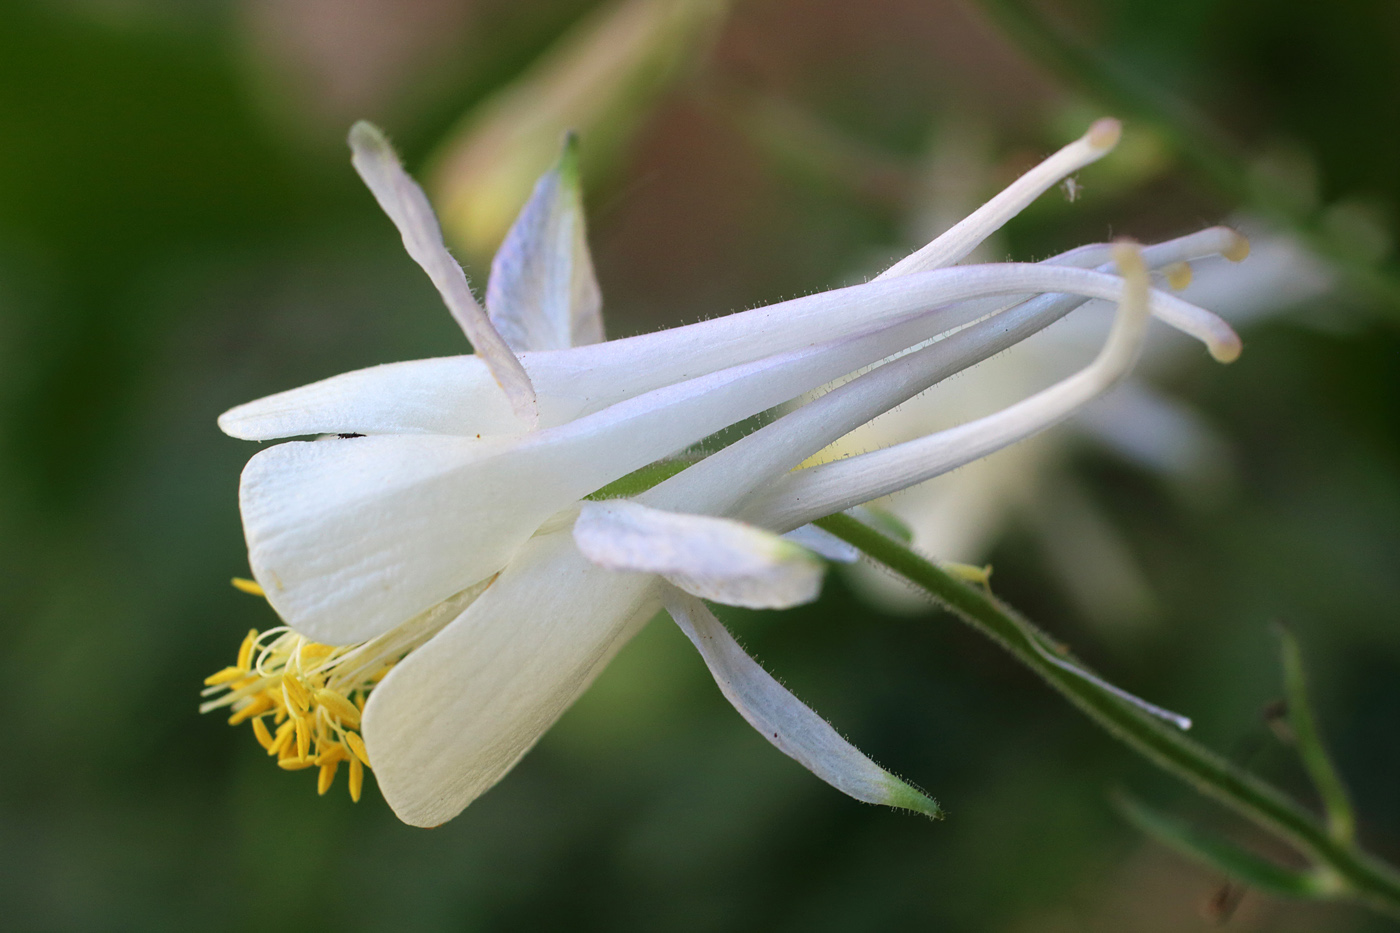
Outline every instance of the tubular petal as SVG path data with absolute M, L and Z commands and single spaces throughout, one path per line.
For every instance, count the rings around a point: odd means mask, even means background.
M 586 558 L 607 570 L 659 574 L 687 593 L 727 604 L 755 608 L 785 608 L 814 600 L 819 593 L 825 566 L 813 553 L 772 533 L 729 519 L 657 510 L 623 499 L 584 503 L 573 531 L 575 543 Z
M 557 165 L 538 180 L 531 196 L 494 257 L 486 298 L 490 318 L 507 344 L 515 351 L 564 349 L 573 346 L 599 343 L 604 339 L 601 296 L 587 244 L 576 154 L 576 138 L 570 134 Z
M 1105 118 L 1095 122 L 1084 136 L 1063 148 L 1023 175 L 980 208 L 918 251 L 896 263 L 879 275 L 880 279 L 902 276 L 913 272 L 942 268 L 956 263 L 1043 193 L 1074 172 L 1103 157 L 1116 145 L 1121 135 L 1121 126 L 1117 120 Z
M 337 645 L 372 637 L 502 568 L 511 555 L 547 518 L 614 480 L 724 428 L 906 345 L 899 327 L 763 360 L 657 390 L 556 428 L 506 437 L 470 438 L 427 435 L 387 435 L 282 444 L 256 454 L 244 470 L 239 494 L 251 565 L 270 602 L 295 630 L 319 641 Z
M 746 498 L 778 478 L 870 418 L 909 399 L 938 382 L 1020 341 L 1074 308 L 1080 299 L 1069 296 L 1046 295 L 1019 305 L 973 327 L 969 327 L 913 352 L 891 359 L 874 370 L 845 383 L 719 451 L 639 496 L 638 500 L 657 508 L 726 514 Z
M 464 436 L 518 433 L 521 426 L 482 360 L 473 354 L 384 364 L 352 371 L 236 406 L 219 416 L 218 425 L 229 436 L 247 440 L 267 440 L 306 435 L 349 433 L 364 434 L 444 434 Z
M 831 786 L 860 801 L 913 810 L 935 819 L 943 816 L 937 802 L 878 766 L 843 738 L 827 722 L 785 689 L 738 645 L 727 630 L 699 599 L 668 587 L 663 597 L 666 609 L 700 653 L 720 689 L 738 712 L 768 741 Z
M 427 272 L 454 317 L 503 390 L 517 415 L 528 428 L 539 422 L 535 394 L 528 375 L 472 295 L 463 270 L 446 249 L 438 222 L 422 189 L 407 175 L 387 139 L 375 126 L 361 120 L 352 127 L 349 136 L 353 166 L 398 229 L 408 254 Z
M 827 292 L 669 330 L 565 350 L 523 353 L 521 360 L 538 390 L 541 425 L 557 426 L 650 391 L 734 366 L 926 316 L 919 326 L 925 339 L 1006 306 L 1004 301 L 977 305 L 969 299 L 1047 292 L 1117 300 L 1122 285 L 1116 277 L 1068 266 L 1008 263 L 937 270 Z M 258 440 L 322 433 L 450 433 L 465 436 L 517 433 L 520 429 L 477 357 L 466 356 L 383 365 L 345 374 L 239 406 L 220 418 L 220 427 L 235 437 Z M 1230 333 L 1226 325 L 1208 322 L 1209 313 L 1163 293 L 1152 294 L 1153 312 L 1213 335 Z
M 398 664 L 373 692 L 364 710 L 362 735 L 381 790 L 399 818 L 415 826 L 435 826 L 450 819 L 504 776 L 583 691 L 617 651 L 660 607 L 656 576 L 611 573 L 589 563 L 574 546 L 571 533 L 564 531 L 531 539 L 487 592 L 432 640 Z
M 999 412 L 917 440 L 785 475 L 764 490 L 761 499 L 745 510 L 744 517 L 758 525 L 782 531 L 909 486 L 979 458 L 1055 424 L 1124 376 L 1138 358 L 1148 319 L 1149 289 L 1146 269 L 1135 245 L 1119 244 L 1116 259 L 1125 279 L 1122 296 L 1111 332 L 1101 352 L 1090 365 L 1062 381 Z

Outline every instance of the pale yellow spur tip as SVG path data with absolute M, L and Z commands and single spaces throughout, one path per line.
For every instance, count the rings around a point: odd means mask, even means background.
M 1122 134 L 1122 124 L 1117 118 L 1105 117 L 1094 122 L 1089 129 L 1085 137 L 1090 145 L 1098 149 L 1112 149 L 1119 141 Z
M 1242 343 L 1237 335 L 1232 332 L 1228 339 L 1211 341 L 1208 345 L 1208 350 L 1213 359 L 1220 363 L 1226 364 L 1231 363 L 1238 359 L 1242 351 Z
M 1188 262 L 1177 262 L 1164 267 L 1162 271 L 1169 286 L 1174 290 L 1179 291 L 1184 289 L 1191 284 L 1193 277 L 1193 270 Z
M 1123 276 L 1138 275 L 1146 275 L 1146 266 L 1142 257 L 1140 245 L 1134 240 L 1127 238 L 1122 238 L 1114 241 L 1112 248 L 1112 256 L 1119 273 Z
M 1251 247 L 1247 237 L 1235 231 L 1231 231 L 1234 235 L 1230 245 L 1222 251 L 1222 255 L 1229 261 L 1239 263 L 1250 255 Z

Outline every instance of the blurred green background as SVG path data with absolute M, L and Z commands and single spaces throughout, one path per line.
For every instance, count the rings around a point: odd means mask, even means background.
M 269 608 L 227 585 L 247 570 L 236 504 L 237 473 L 255 447 L 220 435 L 214 418 L 231 405 L 353 367 L 463 351 L 461 336 L 350 169 L 343 135 L 354 118 L 373 118 L 394 135 L 410 167 L 456 198 L 453 152 L 500 128 L 473 110 L 607 10 L 583 0 L 11 0 L 0 7 L 0 696 L 0 926 L 9 929 L 906 929 L 1039 931 L 1370 930 L 1387 926 L 1354 908 L 1290 905 L 1248 893 L 1230 918 L 1208 919 L 1223 881 L 1147 841 L 1116 818 L 1106 797 L 1120 786 L 1249 840 L 1249 832 L 1132 757 L 981 638 L 935 611 L 884 616 L 834 573 L 821 603 L 793 612 L 726 614 L 745 645 L 875 759 L 926 787 L 949 811 L 938 824 L 848 801 L 767 745 L 726 705 L 682 635 L 662 619 L 650 626 L 509 778 L 449 824 L 429 832 L 400 825 L 371 786 L 360 804 L 273 767 L 247 731 L 195 713 L 201 677 L 229 663 L 245 629 L 275 624 Z M 1227 439 L 1231 478 L 1203 497 L 1084 444 L 1069 453 L 1075 476 L 1133 553 L 1158 608 L 1149 622 L 1126 628 L 1085 617 L 1036 534 L 1013 520 L 991 554 L 996 590 L 1121 684 L 1196 718 L 1199 737 L 1311 801 L 1305 780 L 1260 713 L 1281 691 L 1269 621 L 1286 619 L 1303 639 L 1323 724 L 1357 799 L 1367 845 L 1400 859 L 1400 372 L 1399 309 L 1381 289 L 1339 288 L 1245 330 L 1246 354 L 1227 369 L 1196 353 L 1163 383 Z M 1104 88 L 1048 64 L 966 0 L 739 0 L 681 36 L 657 40 L 606 114 L 581 117 L 593 247 L 614 337 L 851 282 L 915 246 L 929 155 L 966 145 L 980 158 L 973 204 L 1105 112 Z M 1297 0 L 1063 1 L 1034 8 L 1061 35 L 1085 44 L 1123 86 L 1181 102 L 1219 132 L 1239 178 L 1268 178 L 1303 218 L 1365 217 L 1327 242 L 1386 282 L 1400 196 L 1400 8 L 1388 0 L 1331 5 Z M 1030 259 L 1112 234 L 1154 239 L 1224 221 L 1252 196 L 1202 172 L 1148 108 L 1125 113 L 1125 150 L 1087 172 L 1075 204 L 1053 192 L 1007 228 L 997 249 Z M 478 290 L 487 267 L 465 238 L 461 247 Z

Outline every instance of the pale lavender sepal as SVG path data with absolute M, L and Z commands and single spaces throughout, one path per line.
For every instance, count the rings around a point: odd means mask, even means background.
M 825 720 L 791 694 L 746 653 L 701 600 L 670 587 L 662 598 L 670 615 L 699 651 L 723 694 L 737 710 L 765 739 L 831 786 L 860 801 L 917 811 L 933 818 L 942 818 L 937 802 L 874 763 L 838 734 Z
M 603 342 L 602 301 L 586 239 L 586 229 L 573 136 L 569 136 L 557 165 L 537 181 L 532 195 L 513 224 L 494 258 L 485 301 L 489 317 L 507 344 L 515 351 L 557 350 Z

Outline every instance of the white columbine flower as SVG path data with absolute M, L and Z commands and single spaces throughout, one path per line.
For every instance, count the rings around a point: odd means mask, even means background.
M 386 365 L 343 375 L 235 408 L 219 419 L 226 433 L 258 440 L 322 434 L 322 440 L 285 442 L 256 454 L 243 473 L 239 499 L 256 583 L 288 626 L 246 639 L 236 664 L 209 679 L 207 709 L 230 705 L 284 769 L 319 766 L 322 793 L 345 760 L 354 797 L 369 764 L 395 813 L 414 825 L 435 825 L 453 817 L 512 768 L 640 626 L 664 606 L 695 644 L 727 698 L 766 738 L 825 780 L 858 799 L 938 814 L 934 801 L 869 761 L 744 654 L 699 598 L 751 607 L 787 607 L 816 597 L 823 565 L 786 534 L 832 556 L 844 549 L 807 523 L 982 457 L 1068 416 L 1132 368 L 1150 314 L 1203 338 L 1219 359 L 1239 352 L 1233 333 L 1209 313 L 1149 288 L 1147 266 L 1201 245 L 1087 247 L 1045 263 L 948 267 L 1048 187 L 1109 150 L 1118 137 L 1117 123 L 1103 121 L 884 279 L 628 340 L 605 342 L 571 151 L 539 184 L 493 263 L 485 310 L 477 305 L 422 195 L 376 129 L 360 123 L 351 133 L 352 160 L 473 343 L 477 354 Z M 1114 301 L 1120 309 L 1107 342 L 1093 363 L 1061 383 L 981 419 L 898 446 L 795 472 L 794 467 L 877 414 L 1048 325 L 1088 297 Z M 875 366 L 678 473 L 666 461 L 716 432 Z M 647 466 L 670 477 L 627 500 L 589 497 Z M 1111 260 L 1121 275 L 1093 268 Z
M 914 548 L 945 559 L 980 564 L 1013 519 L 1043 540 L 1046 557 L 1080 610 L 1092 621 L 1121 629 L 1151 618 L 1153 599 L 1138 563 L 1116 529 L 1066 467 L 1075 440 L 1102 445 L 1129 462 L 1195 486 L 1219 477 L 1227 445 L 1196 410 L 1153 384 L 1185 362 L 1181 341 L 1154 341 L 1132 378 L 1079 412 L 1066 427 L 879 502 L 908 528 Z M 1210 309 L 1237 326 L 1315 298 L 1329 287 L 1330 276 L 1318 261 L 1280 235 L 1264 232 L 1249 243 L 1228 228 L 1216 228 L 1146 249 L 1148 253 L 1172 250 L 1176 262 L 1149 261 L 1184 299 Z M 884 446 L 934 431 L 998 408 L 1071 371 L 1100 337 L 1094 313 L 1036 334 L 1009 353 L 872 420 L 817 457 L 832 460 L 848 452 Z M 887 609 L 924 611 L 928 603 L 897 581 L 863 564 L 850 568 L 861 589 Z

